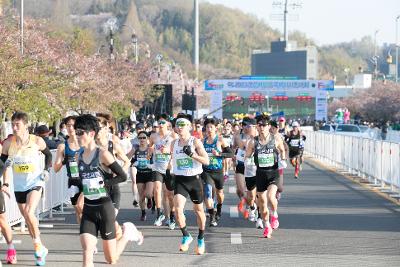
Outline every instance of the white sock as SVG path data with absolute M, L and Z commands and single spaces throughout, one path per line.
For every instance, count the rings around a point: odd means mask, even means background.
M 8 249 L 15 249 L 13 242 L 11 241 L 10 245 L 9 243 L 8 245 Z
M 38 238 L 34 238 L 33 241 L 34 244 L 41 244 L 41 240 L 39 236 Z
M 277 211 L 273 211 L 272 214 L 273 217 L 278 217 L 278 215 Z
M 265 221 L 264 222 L 265 227 L 271 227 L 270 224 L 269 220 Z

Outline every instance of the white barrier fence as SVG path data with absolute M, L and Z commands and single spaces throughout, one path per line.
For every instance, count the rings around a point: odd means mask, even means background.
M 332 133 L 317 132 L 305 130 L 304 132 L 307 138 L 304 150 L 322 161 L 331 165 L 344 169 L 350 173 L 369 180 L 369 182 L 387 191 L 394 197 L 400 197 L 400 144 L 391 142 L 350 136 L 330 134 Z
M 43 192 L 43 196 L 39 205 L 37 209 L 37 216 L 39 217 L 44 214 L 48 213 L 51 218 L 52 214 L 52 210 L 53 208 L 61 205 L 69 199 L 67 195 L 67 181 L 68 183 L 67 173 L 65 167 L 64 167 L 56 174 L 52 168 L 50 171 L 50 179 L 46 183 Z M 13 190 L 13 183 L 11 178 L 10 181 L 10 199 L 5 194 L 4 196 L 6 204 L 6 212 L 9 224 L 12 226 L 21 222 L 23 222 L 23 218 L 20 212 L 16 202 L 15 197 Z M 56 155 L 55 150 L 52 153 L 54 161 Z M 44 163 L 44 157 L 43 160 Z

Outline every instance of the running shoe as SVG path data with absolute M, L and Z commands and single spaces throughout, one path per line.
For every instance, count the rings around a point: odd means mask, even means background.
M 272 229 L 271 226 L 267 225 L 269 226 L 266 226 L 264 230 L 263 235 L 265 238 L 271 238 L 272 233 Z
M 133 241 L 137 243 L 137 245 L 139 245 L 143 244 L 144 239 L 143 234 L 139 231 L 138 231 L 136 227 L 133 223 L 129 222 L 125 222 L 123 225 L 123 236 L 129 241 Z
M 278 216 L 274 217 L 276 216 L 271 216 L 271 226 L 273 230 L 277 229 L 279 227 L 279 223 Z
M 246 221 L 249 217 L 249 212 L 246 208 L 243 212 L 243 216 L 245 220 L 246 218 Z
M 244 211 L 245 199 L 241 199 L 238 204 L 237 207 L 239 212 L 243 213 Z
M 8 249 L 7 252 L 6 259 L 6 263 L 9 264 L 15 264 L 17 263 L 16 250 L 14 249 Z
M 94 256 L 96 254 L 98 254 L 98 249 L 96 245 L 93 251 Z
M 296 175 L 295 174 L 294 179 L 298 179 L 298 175 Z
M 229 179 L 229 175 L 224 175 L 224 182 L 225 182 Z
M 170 218 L 167 218 L 165 221 L 165 224 L 163 225 L 168 226 L 170 225 Z
M 46 262 L 46 257 L 48 253 L 48 249 L 41 244 L 35 244 L 35 251 L 34 255 L 36 259 L 36 266 L 44 266 Z
M 254 210 L 249 209 L 249 221 L 254 222 L 256 222 L 256 212 L 255 208 Z
M 183 236 L 182 239 L 179 250 L 183 252 L 184 252 L 188 251 L 190 243 L 194 240 L 193 239 L 191 235 L 187 236 Z
M 145 215 L 147 214 L 142 214 L 140 220 L 142 221 L 146 221 L 147 216 Z
M 263 222 L 261 218 L 258 218 L 256 222 L 256 228 L 259 229 L 263 229 L 264 227 Z
M 203 237 L 202 239 L 198 239 L 197 245 L 195 249 L 195 253 L 198 255 L 203 255 L 205 251 L 205 242 Z
M 170 220 L 170 222 L 168 226 L 170 230 L 174 230 L 176 226 L 176 224 L 175 220 Z
M 281 193 L 277 191 L 276 193 L 276 197 L 277 201 L 280 201 L 281 197 Z
M 215 217 L 215 218 L 218 223 L 221 218 L 221 213 L 220 212 L 216 212 Z
M 162 222 L 164 221 L 165 217 L 165 215 L 164 214 L 160 214 L 156 220 L 155 219 L 154 225 L 157 226 L 162 226 Z
M 209 226 L 212 227 L 216 227 L 218 225 L 217 221 L 215 217 L 215 214 L 214 216 L 210 216 L 210 221 Z
M 147 209 L 151 209 L 152 207 L 152 200 L 148 198 L 147 199 Z
M 138 207 L 139 205 L 137 201 L 135 199 L 132 204 L 134 207 Z

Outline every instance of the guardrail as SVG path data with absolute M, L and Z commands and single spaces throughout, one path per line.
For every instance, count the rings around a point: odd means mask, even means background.
M 64 167 L 56 174 L 52 168 L 50 171 L 50 178 L 45 184 L 43 192 L 43 196 L 37 208 L 36 213 L 39 218 L 44 214 L 48 214 L 52 217 L 52 209 L 60 205 L 69 200 L 69 199 L 66 193 L 67 191 L 67 181 L 68 183 L 67 173 L 65 167 Z M 6 204 L 6 213 L 8 221 L 11 226 L 23 222 L 24 220 L 19 210 L 18 206 L 16 202 L 15 197 L 13 190 L 13 182 L 10 178 L 10 198 L 4 196 Z M 56 150 L 52 150 L 53 162 L 55 158 Z M 44 155 L 43 157 L 43 165 L 44 163 Z
M 305 130 L 304 132 L 307 137 L 305 148 L 305 152 L 310 154 L 320 160 L 334 166 L 345 170 L 354 175 L 360 176 L 376 186 L 380 187 L 393 197 L 400 198 L 400 144 L 391 142 L 384 141 L 351 136 L 339 135 L 328 133 Z

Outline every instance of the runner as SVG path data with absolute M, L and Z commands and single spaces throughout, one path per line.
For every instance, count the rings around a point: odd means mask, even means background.
M 45 182 L 49 177 L 49 170 L 52 160 L 52 154 L 41 137 L 30 135 L 28 131 L 28 114 L 21 112 L 17 112 L 12 115 L 12 119 L 13 136 L 4 142 L 1 159 L 6 162 L 7 167 L 3 176 L 4 182 L 2 187 L 2 191 L 9 195 L 9 188 L 6 186 L 9 184 L 11 172 L 13 176 L 14 192 L 19 209 L 27 224 L 30 235 L 32 237 L 35 251 L 34 254 L 36 261 L 36 265 L 41 266 L 45 265 L 45 260 L 49 250 L 43 245 L 40 237 L 40 233 L 38 225 L 38 220 L 35 214 L 38 205 L 42 195 Z M 45 160 L 44 169 L 41 169 L 42 163 L 41 151 L 45 156 Z
M 257 218 L 256 191 L 256 173 L 257 167 L 254 162 L 254 154 L 249 157 L 245 159 L 244 166 L 245 170 L 244 171 L 245 180 L 247 192 L 246 199 L 248 210 L 249 217 L 247 218 L 252 222 L 256 222 Z M 258 135 L 257 129 L 249 134 L 249 138 L 246 141 L 245 147 L 248 147 L 249 143 Z M 259 227 L 261 223 L 257 222 L 257 227 Z
M 128 241 L 135 241 L 140 245 L 143 241 L 143 236 L 132 223 L 128 222 L 123 224 L 123 233 L 120 239 L 116 241 L 115 216 L 114 208 L 110 197 L 105 187 L 126 181 L 127 175 L 109 151 L 97 146 L 95 140 L 100 129 L 98 119 L 90 114 L 85 114 L 77 117 L 74 125 L 79 144 L 84 149 L 79 155 L 78 163 L 79 173 L 82 185 L 84 198 L 84 205 L 80 227 L 80 239 L 83 251 L 83 267 L 93 266 L 93 256 L 97 241 L 98 232 L 100 232 L 103 243 L 103 249 L 107 263 L 111 264 L 115 264 L 118 260 L 124 249 Z M 111 170 L 114 175 L 109 175 L 105 176 L 101 169 Z
M 13 233 L 11 228 L 8 222 L 6 214 L 6 206 L 5 202 L 4 193 L 9 197 L 11 196 L 7 193 L 7 189 L 3 190 L 3 187 L 9 188 L 9 184 L 3 183 L 2 185 L 0 181 L 0 188 L 2 188 L 0 192 L 0 223 L 1 233 L 3 236 L 6 242 L 8 247 L 7 250 L 6 260 L 7 264 L 15 264 L 17 263 L 17 259 L 16 252 L 13 242 Z M 5 171 L 5 165 L 1 158 L 0 161 L 0 177 L 2 176 L 4 169 Z M 0 143 L 0 150 L 2 149 L 2 145 Z
M 75 116 L 69 116 L 64 119 L 63 122 L 66 127 L 67 133 L 68 138 L 62 143 L 58 145 L 56 154 L 56 158 L 53 167 L 56 173 L 61 170 L 63 165 L 67 166 L 66 167 L 68 179 L 68 191 L 71 195 L 70 199 L 73 206 L 75 210 L 77 222 L 80 223 L 82 213 L 83 205 L 83 195 L 81 194 L 82 190 L 80 186 L 79 172 L 77 162 L 79 154 L 82 150 L 79 145 L 75 132 L 74 125 L 76 118 Z
M 279 177 L 279 173 L 278 169 L 279 165 L 286 168 L 286 157 L 282 139 L 270 134 L 270 124 L 269 117 L 265 115 L 260 115 L 256 117 L 259 136 L 250 142 L 246 150 L 246 158 L 250 158 L 254 152 L 254 161 L 257 167 L 256 176 L 256 184 L 259 209 L 265 227 L 263 237 L 270 238 L 273 230 L 279 227 L 278 215 L 277 211 L 278 207 L 278 203 L 276 198 L 276 194 Z M 271 223 L 269 220 L 268 202 L 271 206 Z M 281 161 L 278 160 L 278 154 L 281 154 Z
M 248 140 L 254 135 L 256 121 L 248 117 L 245 117 L 242 122 L 243 129 L 241 133 L 235 136 L 234 141 L 234 146 L 237 150 L 236 155 L 236 164 L 235 177 L 237 189 L 237 194 L 239 198 L 238 210 L 243 213 L 244 218 L 247 219 L 249 214 L 245 207 L 246 202 L 245 193 L 246 188 L 245 184 L 244 171 L 244 165 L 246 148 L 246 144 Z
M 170 229 L 174 229 L 176 224 L 175 219 L 173 196 L 174 182 L 172 177 L 168 168 L 168 164 L 170 160 L 171 153 L 170 149 L 173 138 L 173 133 L 168 130 L 169 118 L 168 114 L 161 114 L 158 118 L 159 132 L 155 133 L 150 136 L 150 142 L 149 146 L 154 150 L 153 157 L 153 174 L 154 192 L 154 196 L 157 213 L 157 217 L 154 223 L 155 226 L 161 226 L 165 216 L 161 211 L 162 197 L 164 191 L 164 207 L 166 214 L 168 217 L 167 224 Z
M 213 118 L 207 118 L 204 122 L 204 126 L 206 130 L 206 137 L 203 142 L 204 148 L 208 155 L 210 161 L 210 165 L 203 165 L 203 172 L 201 176 L 205 184 L 205 188 L 204 188 L 206 200 L 205 201 L 206 207 L 210 216 L 210 226 L 217 226 L 219 220 L 222 212 L 222 206 L 224 199 L 224 194 L 223 190 L 224 182 L 222 162 L 224 158 L 229 158 L 233 157 L 233 151 L 225 141 L 225 140 L 216 133 L 216 127 L 218 124 L 217 120 Z M 216 214 L 214 208 L 213 191 L 213 187 L 215 185 L 217 201 L 217 209 Z
M 231 149 L 233 146 L 233 142 L 232 123 L 229 121 L 227 121 L 224 125 L 223 131 L 223 135 L 222 136 L 226 144 L 228 144 Z M 224 158 L 223 161 L 223 165 L 224 181 L 226 182 L 229 178 L 229 170 L 231 169 L 232 165 L 232 158 Z
M 282 139 L 283 139 L 283 143 L 285 148 L 285 155 L 289 155 L 289 148 L 286 142 L 285 142 L 288 132 L 285 122 L 286 121 L 284 117 L 280 117 L 278 121 L 278 126 L 275 121 L 271 121 L 271 133 L 275 135 L 275 134 L 279 134 Z M 283 192 L 284 175 L 284 169 L 280 167 L 279 170 L 279 181 L 278 188 L 276 196 L 277 200 L 279 201 L 281 197 L 281 193 Z
M 196 214 L 199 230 L 197 246 L 195 252 L 199 255 L 204 254 L 205 250 L 204 233 L 206 220 L 203 205 L 203 188 L 200 176 L 202 172 L 202 165 L 209 165 L 209 158 L 200 140 L 191 136 L 190 132 L 191 128 L 191 116 L 184 114 L 178 114 L 176 122 L 176 129 L 180 138 L 173 141 L 171 145 L 171 162 L 175 176 L 174 201 L 175 210 L 179 226 L 183 235 L 180 247 L 180 251 L 187 251 L 193 239 L 189 233 L 186 226 L 186 219 L 184 213 L 184 209 L 187 197 L 189 197 L 193 203 L 193 210 Z
M 138 133 L 139 146 L 134 148 L 134 155 L 131 161 L 132 165 L 137 168 L 137 175 L 136 180 L 138 188 L 139 196 L 139 205 L 141 209 L 141 221 L 146 221 L 146 197 L 147 199 L 147 207 L 151 208 L 153 193 L 152 168 L 151 164 L 152 164 L 151 155 L 147 154 L 149 153 L 148 139 L 147 132 L 142 131 Z
M 296 121 L 292 123 L 292 131 L 290 131 L 286 139 L 286 141 L 289 147 L 289 156 L 291 165 L 295 168 L 294 179 L 298 179 L 301 168 L 303 151 L 304 151 L 304 142 L 306 138 L 300 129 L 300 124 Z

